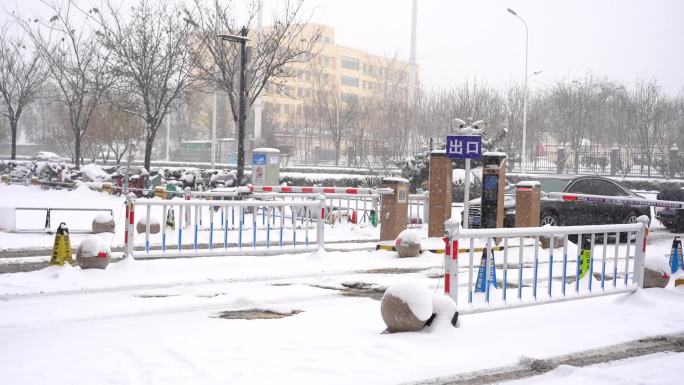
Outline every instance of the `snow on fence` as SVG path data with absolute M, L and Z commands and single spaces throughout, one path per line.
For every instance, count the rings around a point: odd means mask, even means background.
M 177 199 L 169 200 L 147 199 L 136 199 L 134 195 L 129 194 L 127 198 L 124 252 L 126 256 L 151 256 L 172 257 L 195 256 L 216 256 L 242 254 L 249 250 L 267 252 L 274 247 L 281 251 L 297 252 L 314 250 L 324 246 L 324 224 L 321 214 L 325 208 L 323 200 L 292 200 L 288 201 L 240 200 L 221 200 Z M 145 237 L 144 250 L 139 251 L 134 250 L 136 230 Z M 161 244 L 160 250 L 151 250 L 151 239 Z M 136 223 L 136 215 L 140 215 L 141 219 Z
M 445 293 L 455 300 L 463 314 L 595 296 L 631 292 L 642 286 L 648 218 L 641 216 L 638 223 L 613 225 L 487 229 L 460 229 L 457 223 L 447 222 L 447 249 L 445 255 Z
M 251 193 L 253 197 L 260 199 L 285 201 L 298 199 L 315 200 L 320 196 L 325 197 L 325 217 L 327 222 L 334 223 L 342 218 L 346 217 L 349 222 L 363 224 L 372 222 L 373 215 L 380 222 L 380 203 L 382 195 L 394 193 L 392 188 L 323 187 L 288 186 L 251 186 L 247 187 L 218 189 L 203 192 L 192 192 L 191 196 L 213 199 L 228 199 Z M 427 193 L 421 194 L 409 194 L 408 201 L 408 227 L 418 226 L 428 222 Z

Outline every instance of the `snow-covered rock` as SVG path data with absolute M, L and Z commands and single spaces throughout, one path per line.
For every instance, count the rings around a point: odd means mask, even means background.
M 405 229 L 398 235 L 395 244 L 395 248 L 397 252 L 400 257 L 417 257 L 420 253 L 420 235 L 418 231 L 413 229 Z
M 107 232 L 108 233 L 115 233 L 115 221 L 112 215 L 108 213 L 100 213 L 95 216 L 92 222 L 92 230 L 95 234 Z
M 83 269 L 95 268 L 104 269 L 107 267 L 111 259 L 111 250 L 105 239 L 98 235 L 91 235 L 84 239 L 79 246 L 76 253 L 76 263 Z
M 425 285 L 410 281 L 403 281 L 387 288 L 381 301 L 381 314 L 389 332 L 395 332 L 416 331 L 422 329 L 427 321 L 433 314 L 433 304 L 432 293 Z
M 150 226 L 150 234 L 155 234 L 160 232 L 161 228 L 159 220 L 154 217 L 149 218 Z M 136 231 L 139 233 L 145 233 L 147 224 L 148 218 L 142 216 L 138 221 L 136 225 Z
M 656 287 L 663 288 L 667 286 L 670 279 L 671 269 L 669 265 L 667 257 L 656 255 L 647 255 L 644 262 L 644 275 L 643 288 L 649 288 Z

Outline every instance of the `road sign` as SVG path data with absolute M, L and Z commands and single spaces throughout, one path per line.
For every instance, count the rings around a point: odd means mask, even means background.
M 449 158 L 474 159 L 480 159 L 482 156 L 482 140 L 480 135 L 449 135 L 447 138 L 446 153 Z

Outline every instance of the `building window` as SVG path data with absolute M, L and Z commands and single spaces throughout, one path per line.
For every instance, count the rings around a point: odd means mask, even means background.
M 349 93 L 342 93 L 341 96 L 343 101 L 347 103 L 354 103 L 358 101 L 358 95 Z
M 356 87 L 358 87 L 359 83 L 359 79 L 355 77 L 346 76 L 342 75 L 341 77 L 341 81 L 342 85 Z
M 344 68 L 354 70 L 358 70 L 359 68 L 359 60 L 355 58 L 346 56 L 342 56 L 341 59 L 341 66 Z

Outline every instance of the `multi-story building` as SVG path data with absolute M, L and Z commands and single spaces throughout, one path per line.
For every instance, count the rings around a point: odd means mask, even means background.
M 372 54 L 360 49 L 335 44 L 335 32 L 333 28 L 315 24 L 307 26 L 303 34 L 311 36 L 316 35 L 315 31 L 320 32 L 313 56 L 306 62 L 292 64 L 285 69 L 291 76 L 277 83 L 269 84 L 262 93 L 263 113 L 270 121 L 273 127 L 265 128 L 264 134 L 269 136 L 268 129 L 276 130 L 269 135 L 278 137 L 279 145 L 300 148 L 298 128 L 315 125 L 305 113 L 306 106 L 311 104 L 316 92 L 322 86 L 332 92 L 337 93 L 341 101 L 358 101 L 360 105 L 386 98 L 389 92 L 393 98 L 408 98 L 409 62 L 392 57 Z M 332 146 L 323 134 L 317 137 L 318 147 L 325 149 Z M 349 145 L 345 142 L 342 147 Z

